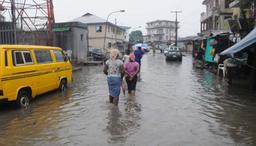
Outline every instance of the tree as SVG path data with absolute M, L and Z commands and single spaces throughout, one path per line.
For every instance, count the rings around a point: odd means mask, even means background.
M 142 32 L 137 30 L 138 31 L 132 31 L 129 35 L 129 42 L 133 44 L 139 43 L 143 43 L 143 36 Z

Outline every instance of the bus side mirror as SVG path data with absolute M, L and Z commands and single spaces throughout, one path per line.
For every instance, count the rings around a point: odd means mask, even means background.
M 64 61 L 67 62 L 69 61 L 69 59 L 65 54 Z

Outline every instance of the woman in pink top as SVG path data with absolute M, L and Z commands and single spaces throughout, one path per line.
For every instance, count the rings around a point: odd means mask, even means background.
M 137 75 L 139 71 L 140 66 L 139 65 L 135 60 L 135 56 L 133 53 L 129 55 L 129 62 L 124 65 L 125 72 L 125 76 L 128 87 L 128 92 L 130 96 L 135 96 L 136 85 L 137 81 Z

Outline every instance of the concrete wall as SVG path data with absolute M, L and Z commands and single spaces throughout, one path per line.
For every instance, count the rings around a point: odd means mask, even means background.
M 87 26 L 84 24 L 76 22 L 70 22 L 66 23 L 59 23 L 55 25 L 55 28 L 65 28 L 65 30 L 63 31 L 55 32 L 54 40 L 54 44 L 64 49 L 65 51 L 72 50 L 72 57 L 71 59 L 76 62 L 81 63 L 86 62 L 87 58 L 88 46 L 88 33 Z
M 125 30 L 123 30 L 116 26 L 110 25 L 108 23 L 107 27 L 106 26 L 106 24 L 91 24 L 89 25 L 88 26 L 88 33 L 89 39 L 88 37 L 89 43 L 89 48 L 103 48 L 104 44 L 105 33 L 105 29 L 106 27 L 107 28 L 106 32 L 105 48 L 108 48 L 108 45 L 110 42 L 112 47 L 116 42 L 124 42 L 125 40 Z M 96 31 L 98 26 L 100 26 L 102 27 L 101 32 L 98 32 Z M 117 33 L 117 29 L 118 31 L 120 33 Z
M 72 28 L 72 36 L 73 42 L 72 40 L 72 45 L 74 52 L 73 51 L 74 56 L 77 60 L 77 62 L 85 62 L 87 60 L 88 44 L 88 31 L 84 29 L 78 28 Z

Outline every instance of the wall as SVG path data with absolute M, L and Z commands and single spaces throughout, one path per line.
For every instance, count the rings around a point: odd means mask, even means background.
M 57 23 L 54 28 L 69 28 L 62 31 L 56 32 L 55 31 L 54 42 L 55 45 L 60 47 L 66 51 L 71 50 L 72 50 L 72 61 L 74 61 L 80 63 L 86 62 L 87 58 L 88 46 L 88 33 L 87 26 L 84 24 L 76 22 L 71 22 L 67 23 Z
M 75 57 L 76 55 L 77 62 L 85 62 L 87 60 L 88 44 L 88 34 L 87 30 L 79 28 L 72 28 L 72 36 L 73 34 L 72 39 L 73 39 L 72 44 L 74 52 L 73 52 Z
M 105 30 L 105 24 L 89 24 L 88 26 L 89 44 L 89 48 L 103 48 L 104 44 Z M 116 27 L 112 25 L 107 25 L 106 36 L 105 44 L 105 48 L 108 48 L 108 43 L 111 43 L 112 47 L 116 42 L 124 42 L 125 40 L 125 31 L 120 29 L 119 27 Z M 99 32 L 96 31 L 98 26 L 101 26 L 101 31 Z M 120 33 L 118 34 L 117 35 L 116 30 L 119 30 Z

